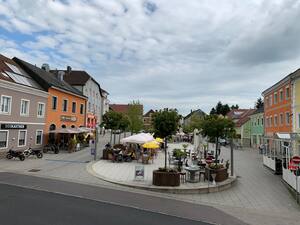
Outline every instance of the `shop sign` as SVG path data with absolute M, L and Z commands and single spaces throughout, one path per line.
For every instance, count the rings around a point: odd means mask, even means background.
M 76 116 L 70 116 L 62 115 L 61 117 L 61 121 L 68 122 L 76 122 L 77 120 Z
M 27 125 L 21 124 L 1 124 L 1 129 L 26 129 L 27 127 Z
M 142 165 L 139 165 L 135 166 L 135 180 L 144 180 L 144 166 Z
M 293 171 L 295 171 L 300 168 L 300 156 L 295 156 L 291 158 L 289 165 L 289 169 Z

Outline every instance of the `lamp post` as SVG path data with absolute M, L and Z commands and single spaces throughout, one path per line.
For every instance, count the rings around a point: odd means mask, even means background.
M 234 139 L 230 138 L 230 151 L 231 155 L 230 153 L 231 168 L 231 174 L 229 175 L 233 176 L 234 174 L 234 163 L 233 148 L 233 140 Z

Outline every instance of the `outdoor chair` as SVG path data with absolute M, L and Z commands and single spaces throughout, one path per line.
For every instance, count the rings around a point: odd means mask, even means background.
M 179 173 L 180 175 L 180 181 L 181 183 L 185 183 L 186 181 L 186 172 L 181 172 Z
M 201 169 L 199 172 L 199 183 L 201 180 L 202 174 L 203 176 L 203 180 L 205 181 L 206 180 L 205 175 L 205 169 Z

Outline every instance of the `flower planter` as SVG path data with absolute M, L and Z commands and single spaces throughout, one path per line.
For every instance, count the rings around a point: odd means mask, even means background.
M 216 175 L 215 181 L 217 182 L 221 182 L 227 179 L 228 179 L 228 173 L 226 168 L 215 169 L 211 169 L 206 167 L 205 170 L 205 178 L 208 179 L 208 174 L 210 174 L 215 173 Z M 210 175 L 210 181 L 213 181 L 212 177 Z
M 180 174 L 177 172 L 171 172 L 155 170 L 153 172 L 153 185 L 160 186 L 179 186 L 180 184 Z

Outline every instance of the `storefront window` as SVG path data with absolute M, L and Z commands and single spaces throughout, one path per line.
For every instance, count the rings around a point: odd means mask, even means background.
M 27 131 L 19 131 L 18 145 L 19 147 L 27 145 L 26 144 L 26 135 Z
M 0 148 L 7 148 L 8 140 L 8 131 L 0 131 Z

